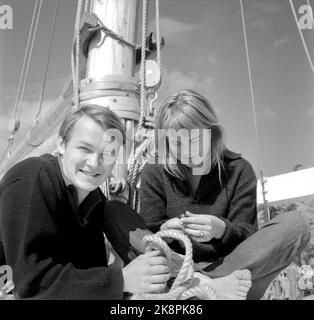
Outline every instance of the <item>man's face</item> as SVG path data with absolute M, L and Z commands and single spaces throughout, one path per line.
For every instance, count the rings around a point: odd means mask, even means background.
M 65 175 L 77 189 L 80 195 L 86 195 L 104 182 L 109 176 L 114 166 L 116 153 L 112 155 L 114 149 L 111 140 L 111 135 L 108 134 L 108 130 L 105 131 L 101 126 L 89 117 L 83 116 L 75 124 L 66 145 L 63 141 L 59 140 L 58 145 L 58 150 L 63 156 L 61 160 L 62 168 Z M 116 140 L 114 143 L 117 149 L 121 146 L 121 142 Z

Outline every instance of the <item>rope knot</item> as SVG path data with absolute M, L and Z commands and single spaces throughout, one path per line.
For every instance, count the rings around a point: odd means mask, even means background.
M 165 256 L 170 266 L 170 270 L 173 269 L 173 252 L 162 238 L 172 238 L 183 242 L 185 249 L 185 256 L 181 267 L 173 283 L 168 292 L 155 294 L 146 293 L 133 295 L 130 299 L 135 300 L 185 300 L 192 297 L 197 297 L 201 299 L 212 300 L 216 300 L 216 294 L 210 287 L 206 286 L 192 287 L 193 277 L 194 271 L 192 253 L 192 244 L 188 237 L 181 232 L 174 230 L 167 230 L 163 231 L 160 231 L 154 235 L 147 235 L 142 239 L 147 245 L 147 250 L 152 250 L 158 248 Z

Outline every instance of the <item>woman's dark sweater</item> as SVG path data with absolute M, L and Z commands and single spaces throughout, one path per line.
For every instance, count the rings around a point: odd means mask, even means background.
M 171 218 L 178 217 L 186 211 L 189 211 L 195 214 L 205 214 L 214 215 L 226 222 L 226 230 L 222 238 L 218 240 L 214 239 L 206 243 L 193 242 L 193 257 L 196 262 L 205 261 L 213 261 L 228 254 L 240 243 L 252 234 L 257 230 L 256 193 L 256 179 L 254 171 L 251 165 L 238 154 L 226 150 L 224 153 L 223 162 L 225 170 L 222 170 L 222 187 L 219 180 L 217 165 L 206 175 L 202 176 L 197 190 L 194 196 L 181 196 L 175 189 L 169 174 L 164 169 L 161 164 L 147 164 L 144 168 L 141 175 L 140 202 L 140 213 L 143 218 L 150 229 L 154 232 L 158 231 L 162 223 Z M 171 246 L 177 251 L 182 252 L 181 248 L 176 243 Z

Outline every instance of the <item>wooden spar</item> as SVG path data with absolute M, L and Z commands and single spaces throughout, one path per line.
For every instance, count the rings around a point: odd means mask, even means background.
M 66 97 L 62 95 L 58 98 L 55 101 L 50 107 L 47 113 L 43 117 L 39 125 L 29 130 L 25 137 L 16 147 L 9 158 L 2 162 L 0 168 L 0 178 L 11 166 L 25 158 L 38 155 L 45 153 L 53 152 L 56 147 L 56 136 L 60 123 L 71 110 L 71 97 L 68 93 Z
M 110 107 L 123 119 L 127 130 L 127 137 L 132 138 L 134 133 L 134 123 L 139 119 L 139 99 L 138 80 L 134 78 L 135 68 L 135 49 L 106 34 L 103 31 L 94 37 L 89 45 L 87 62 L 82 63 L 81 67 L 87 68 L 81 73 L 87 76 L 81 81 L 82 105 L 92 103 Z M 0 165 L 0 177 L 13 165 L 24 158 L 54 151 L 58 128 L 65 117 L 71 110 L 71 83 L 64 92 L 49 109 L 38 126 L 31 129 L 23 140 L 14 150 L 10 157 Z M 135 44 L 137 36 L 138 14 L 138 0 L 91 0 L 91 12 L 96 14 L 105 26 L 128 42 Z M 116 169 L 117 176 L 122 177 L 126 176 L 127 167 L 125 166 Z M 129 154 L 131 145 L 126 153 Z

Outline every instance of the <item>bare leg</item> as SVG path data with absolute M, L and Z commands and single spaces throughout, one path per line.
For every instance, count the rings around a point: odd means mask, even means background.
M 232 253 L 223 258 L 219 265 L 214 266 L 214 264 L 206 268 L 201 272 L 212 278 L 218 278 L 223 277 L 237 270 L 247 269 L 251 271 L 252 277 L 252 287 L 248 294 L 248 298 L 253 300 L 260 299 L 273 279 L 285 268 L 291 263 L 295 256 L 302 251 L 310 239 L 310 231 L 309 224 L 300 213 L 294 212 L 287 212 L 289 213 L 280 214 L 235 248 Z

